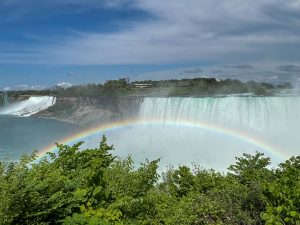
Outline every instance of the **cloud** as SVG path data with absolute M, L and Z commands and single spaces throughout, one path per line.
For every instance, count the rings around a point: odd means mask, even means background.
M 43 90 L 48 88 L 42 85 L 33 85 L 35 86 L 31 86 L 30 89 L 35 90 Z
M 107 34 L 96 30 L 92 32 L 75 31 L 71 34 L 65 35 L 61 34 L 54 38 L 53 43 L 46 42 L 30 46 L 31 52 L 17 52 L 0 54 L 0 62 L 42 63 L 87 65 L 128 64 L 157 64 L 209 60 L 224 63 L 237 63 L 235 69 L 252 69 L 248 62 L 275 61 L 297 61 L 300 57 L 300 39 L 299 4 L 298 0 L 264 0 L 258 1 L 244 0 L 242 4 L 239 0 L 220 1 L 216 0 L 187 0 L 183 2 L 179 0 L 166 1 L 154 0 L 109 1 L 101 0 L 55 0 L 36 4 L 37 0 L 30 0 L 31 4 L 42 5 L 58 9 L 62 6 L 76 5 L 82 9 L 97 7 L 110 7 L 141 10 L 154 16 L 150 19 L 145 21 L 128 21 L 124 24 L 122 29 Z M 12 5 L 8 0 L 1 4 Z M 22 1 L 14 0 L 16 4 Z
M 254 67 L 255 66 L 244 64 L 240 64 L 242 65 L 221 65 L 220 67 L 226 68 L 237 69 L 253 69 Z
M 279 65 L 275 63 L 271 63 L 267 64 L 263 63 L 257 63 L 252 65 L 251 69 L 241 69 L 231 68 L 231 66 L 222 66 L 220 71 L 220 66 L 201 66 L 201 68 L 204 72 L 199 74 L 189 73 L 183 73 L 182 71 L 190 70 L 191 68 L 189 67 L 178 69 L 159 71 L 140 74 L 132 80 L 146 80 L 151 79 L 155 80 L 168 79 L 177 79 L 188 78 L 203 77 L 221 79 L 237 79 L 245 82 L 250 80 L 254 80 L 258 82 L 266 82 L 276 84 L 281 84 L 287 82 L 293 83 L 295 85 L 300 84 L 299 79 L 299 75 L 295 74 L 295 72 L 290 72 L 282 71 L 278 70 Z M 198 67 L 192 67 L 195 68 L 200 68 Z
M 212 70 L 211 73 L 222 73 L 224 71 L 220 70 Z
M 18 84 L 20 85 L 16 85 L 11 89 L 14 90 L 42 90 L 46 89 L 46 87 L 41 85 L 32 85 L 32 86 L 25 84 Z
M 25 5 L 23 1 L 24 0 L 2 0 L 0 3 L 0 7 L 4 9 L 8 9 L 13 8 L 18 11 L 22 11 L 27 12 L 32 15 L 35 11 L 42 10 L 40 9 L 44 10 L 47 8 L 55 8 L 59 10 L 63 7 L 69 6 L 74 8 L 75 7 L 81 7 L 85 9 L 90 8 L 104 8 L 102 7 L 118 8 L 130 5 L 133 1 L 134 0 L 53 0 L 49 1 L 43 0 L 27 0 Z
M 69 77 L 77 77 L 75 76 L 79 75 L 74 72 L 70 72 L 66 75 Z
M 32 85 L 32 86 L 25 84 L 20 84 L 10 87 L 5 87 L 1 89 L 4 91 L 19 90 L 43 90 L 47 88 L 47 87 L 40 85 Z
M 200 68 L 187 68 L 186 70 L 185 68 L 182 72 L 182 74 L 196 74 L 194 75 L 198 74 L 203 73 L 203 70 Z
M 66 82 L 63 82 L 59 83 L 55 86 L 62 88 L 67 88 L 73 86 L 73 84 Z
M 280 71 L 289 72 L 300 72 L 300 66 L 294 65 L 280 65 L 282 66 L 278 66 L 278 68 Z
M 274 76 L 270 76 L 269 79 L 270 80 L 277 80 L 279 77 L 275 75 Z
M 24 89 L 28 89 L 29 87 L 29 85 L 25 84 L 20 84 L 18 85 L 17 85 L 13 88 L 16 89 L 20 89 L 20 90 Z
M 63 14 L 67 15 L 74 14 L 81 14 L 87 12 L 91 10 L 100 9 L 121 9 L 125 7 L 129 7 L 132 1 L 133 0 L 53 0 L 49 1 L 45 0 L 27 0 L 25 5 L 23 0 L 2 0 L 0 3 L 1 23 L 22 22 L 25 20 L 32 20 L 38 18 L 44 19 L 48 17 L 55 16 Z
M 3 91 L 10 91 L 11 89 L 11 87 L 5 87 L 4 86 Z

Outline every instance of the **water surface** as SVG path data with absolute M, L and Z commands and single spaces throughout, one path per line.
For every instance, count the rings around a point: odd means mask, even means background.
M 36 118 L 26 117 L 4 116 L 0 115 L 0 160 L 14 160 L 19 159 L 20 156 L 25 153 L 30 153 L 34 150 L 40 150 L 47 146 L 60 140 L 74 133 L 79 132 L 79 128 L 75 125 L 67 123 L 54 120 Z

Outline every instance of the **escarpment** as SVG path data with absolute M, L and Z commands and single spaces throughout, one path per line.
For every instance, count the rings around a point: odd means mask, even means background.
M 88 126 L 92 125 L 96 123 L 101 123 L 114 120 L 135 117 L 138 113 L 142 98 L 138 97 L 125 98 L 93 97 L 56 97 L 56 104 L 34 115 L 35 116 L 45 118 L 58 120 L 72 123 L 77 124 L 81 126 Z

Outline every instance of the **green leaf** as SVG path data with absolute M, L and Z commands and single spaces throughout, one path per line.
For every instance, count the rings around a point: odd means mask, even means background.
M 284 207 L 280 206 L 276 208 L 276 211 L 279 213 L 281 213 L 283 208 Z
M 290 215 L 293 217 L 297 216 L 298 213 L 296 211 L 292 211 L 291 210 Z

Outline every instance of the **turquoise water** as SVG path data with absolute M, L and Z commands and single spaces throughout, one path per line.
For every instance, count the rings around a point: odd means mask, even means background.
M 74 133 L 79 132 L 79 128 L 77 126 L 67 123 L 51 120 L 36 118 L 30 118 L 7 116 L 0 116 L 0 160 L 17 160 L 23 154 L 28 154 L 35 150 L 40 150 L 49 145 L 55 143 L 64 138 Z

